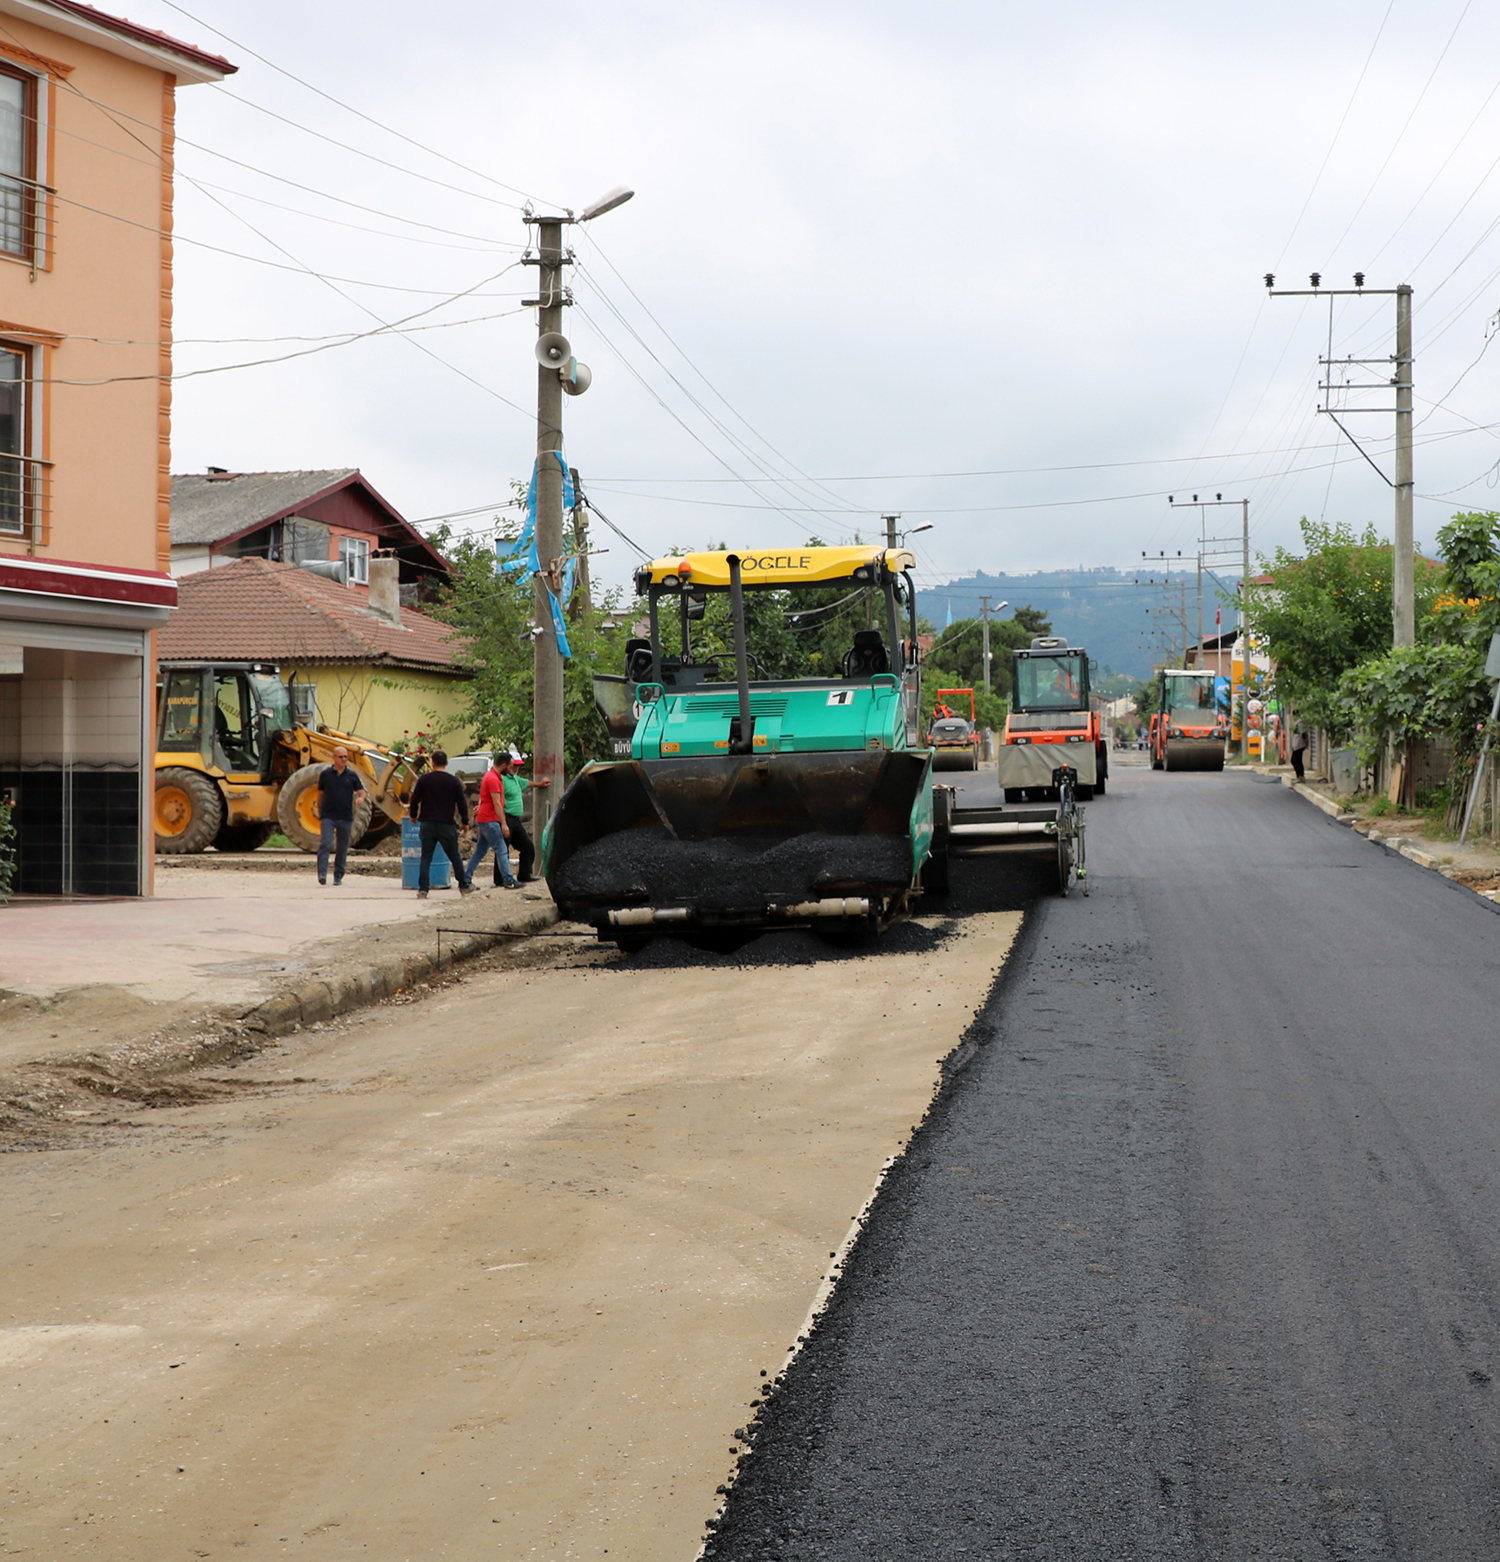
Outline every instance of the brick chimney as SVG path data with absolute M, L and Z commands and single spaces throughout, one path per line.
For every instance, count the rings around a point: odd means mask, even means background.
M 369 606 L 372 612 L 389 623 L 401 626 L 400 607 L 399 559 L 392 553 L 372 553 L 369 563 Z

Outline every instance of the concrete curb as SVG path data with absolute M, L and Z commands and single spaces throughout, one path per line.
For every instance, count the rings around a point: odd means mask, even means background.
M 1458 888 L 1465 889 L 1489 905 L 1500 910 L 1500 891 L 1477 890 L 1455 878 L 1450 867 L 1435 855 L 1413 844 L 1408 837 L 1400 835 L 1386 835 L 1375 827 L 1365 832 L 1357 832 L 1374 845 L 1405 858 L 1421 868 L 1436 872 Z M 1287 777 L 1283 777 L 1283 783 L 1339 823 L 1350 828 L 1358 816 L 1343 810 L 1335 803 L 1314 790 Z
M 245 1010 L 222 1012 L 221 1021 L 267 1037 L 281 1036 L 392 997 L 448 967 L 493 950 L 500 941 L 477 933 L 447 935 L 433 953 L 409 953 L 390 956 L 365 968 L 283 990 Z M 506 920 L 502 927 L 491 930 L 534 934 L 545 930 L 559 920 L 556 906 L 550 903 L 522 911 Z
M 1349 824 L 1356 816 L 1344 810 L 1336 803 L 1315 790 L 1296 780 L 1294 776 L 1284 774 L 1281 778 L 1283 784 L 1331 817 L 1342 823 Z

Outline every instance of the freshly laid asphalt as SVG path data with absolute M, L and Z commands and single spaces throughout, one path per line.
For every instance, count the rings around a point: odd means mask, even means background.
M 708 1555 L 718 1562 L 942 1562 L 949 1558 L 1339 1562 L 1487 1562 L 1500 1548 L 1500 918 L 1489 904 L 1340 827 L 1280 785 L 1250 777 L 1119 770 L 1088 812 L 1091 898 L 1041 898 L 974 1033 L 979 1049 L 951 1081 L 880 1195 L 822 1322 L 765 1407 Z M 955 863 L 956 895 L 1004 894 L 991 863 Z

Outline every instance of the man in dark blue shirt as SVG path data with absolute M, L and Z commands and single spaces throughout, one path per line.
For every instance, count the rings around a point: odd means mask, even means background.
M 330 847 L 335 848 L 333 885 L 340 886 L 344 876 L 354 817 L 354 796 L 365 788 L 357 772 L 348 768 L 348 751 L 341 746 L 334 749 L 332 763 L 321 772 L 318 782 L 320 829 L 320 841 L 317 864 L 319 885 L 326 885 Z

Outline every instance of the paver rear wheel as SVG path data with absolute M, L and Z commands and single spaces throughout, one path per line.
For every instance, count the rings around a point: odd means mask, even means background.
M 224 807 L 222 795 L 213 779 L 199 771 L 173 766 L 157 770 L 155 778 L 154 825 L 156 851 L 165 854 L 187 854 L 201 852 L 214 841 L 223 821 Z
M 326 765 L 316 762 L 299 768 L 282 786 L 277 798 L 277 813 L 282 832 L 298 847 L 308 853 L 319 850 L 321 831 L 318 780 Z M 367 792 L 361 791 L 354 794 L 354 817 L 350 844 L 360 841 L 369 825 L 372 806 Z

